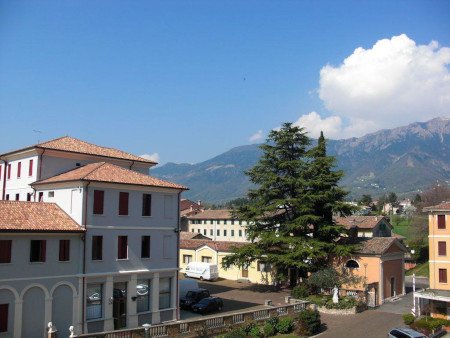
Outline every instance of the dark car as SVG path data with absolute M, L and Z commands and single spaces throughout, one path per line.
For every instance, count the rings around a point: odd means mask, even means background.
M 191 309 L 192 306 L 200 301 L 205 298 L 210 297 L 210 294 L 208 290 L 199 288 L 200 289 L 191 290 L 187 291 L 186 295 L 181 297 L 180 298 L 180 308 L 183 309 Z
M 217 311 L 221 311 L 223 308 L 223 302 L 221 298 L 217 297 L 209 297 L 203 299 L 197 303 L 192 306 L 192 309 L 194 312 L 203 314 Z

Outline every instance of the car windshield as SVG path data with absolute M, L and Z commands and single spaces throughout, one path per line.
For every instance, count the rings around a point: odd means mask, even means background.
M 204 305 L 208 304 L 210 300 L 206 298 L 202 299 L 199 303 L 200 304 L 204 304 Z

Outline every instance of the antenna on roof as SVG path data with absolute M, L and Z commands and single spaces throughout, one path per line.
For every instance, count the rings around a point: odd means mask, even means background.
M 42 131 L 33 129 L 32 132 L 36 134 L 42 134 Z M 37 143 L 40 143 L 40 141 L 38 138 Z

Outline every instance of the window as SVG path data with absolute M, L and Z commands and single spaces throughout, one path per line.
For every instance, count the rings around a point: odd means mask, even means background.
M 223 230 L 223 236 L 227 236 L 227 230 L 225 230 L 227 229 Z
M 217 229 L 216 235 L 219 236 L 220 236 L 220 229 Z
M 171 278 L 160 278 L 159 283 L 159 309 L 163 309 L 170 308 L 171 296 L 171 291 L 170 293 L 171 287 Z
M 227 220 L 224 220 L 223 223 L 225 225 L 227 225 Z
M 128 259 L 128 240 L 127 236 L 118 236 L 118 259 Z
M 43 202 L 43 192 L 39 192 L 38 197 L 38 202 Z
M 445 219 L 445 215 L 438 215 L 437 217 L 438 225 L 438 229 L 444 229 L 446 228 Z
M 438 255 L 441 256 L 446 256 L 446 242 L 444 241 L 439 241 L 438 244 Z
M 234 230 L 231 230 L 231 236 L 234 237 L 235 235 L 235 234 Z
M 70 240 L 60 240 L 59 243 L 59 261 L 69 261 L 70 259 Z
M 9 304 L 0 304 L 0 333 L 3 332 L 7 332 L 8 330 L 8 310 Z
M 18 162 L 17 167 L 17 178 L 20 178 L 21 176 L 21 162 Z
M 197 229 L 197 231 L 200 235 L 201 232 L 201 229 Z
M 242 230 L 240 230 L 238 231 L 239 237 L 242 237 Z
M 54 191 L 49 191 L 48 193 L 48 197 L 51 198 L 55 197 L 54 196 Z
M 239 225 L 242 225 L 242 221 L 239 221 Z
M 213 220 L 210 220 L 210 224 L 213 224 Z
M 119 215 L 128 215 L 129 193 L 125 192 L 120 192 L 119 195 Z
M 207 233 L 207 229 L 203 229 L 203 230 L 204 233 L 203 233 L 206 237 Z
M 101 318 L 102 316 L 102 284 L 88 284 L 87 287 L 86 298 L 87 296 L 86 303 L 86 320 Z
M 143 312 L 150 311 L 150 280 L 137 280 L 137 288 L 136 292 L 137 298 L 137 311 L 138 313 Z
M 212 257 L 208 256 L 202 256 L 201 258 L 202 262 L 207 263 L 211 263 L 212 261 Z
M 9 194 L 6 194 L 5 196 L 5 200 L 9 200 Z
M 30 247 L 30 262 L 45 262 L 46 258 L 46 241 L 44 240 L 31 240 Z
M 92 236 L 92 260 L 102 260 L 102 252 L 103 236 Z
M 213 229 L 210 229 L 210 236 L 213 236 Z
M 195 232 L 195 229 L 193 228 L 192 227 L 191 232 Z
M 207 220 L 205 220 L 204 219 L 203 224 L 207 224 Z
M 31 201 L 32 194 L 31 193 L 27 193 L 27 201 Z
M 33 174 L 33 159 L 30 159 L 29 161 L 29 165 L 28 176 L 32 176 Z
M 143 201 L 142 212 L 142 216 L 151 216 L 151 205 L 152 195 L 150 194 L 143 194 Z
M 447 283 L 447 269 L 439 269 L 439 283 Z
M 0 240 L 0 263 L 10 263 L 11 261 L 11 256 L 12 240 Z
M 235 221 L 233 220 L 231 220 L 231 225 L 234 225 L 235 223 Z
M 11 177 L 11 164 L 8 164 L 7 167 L 7 179 L 10 179 Z
M 184 264 L 188 264 L 188 263 L 192 262 L 192 255 L 183 255 L 183 262 Z
M 102 215 L 104 211 L 104 191 L 100 190 L 94 190 L 93 212 L 95 214 Z
M 15 200 L 18 201 L 20 200 L 20 194 L 17 193 L 15 196 Z
M 257 266 L 257 271 L 264 272 L 270 272 L 271 270 L 271 265 L 268 263 L 266 263 L 258 261 Z
M 354 269 L 358 269 L 359 267 L 359 265 L 357 261 L 352 259 L 351 259 L 347 261 L 345 265 L 346 268 Z
M 150 243 L 151 237 L 149 236 L 142 236 L 141 239 L 141 258 L 150 258 Z

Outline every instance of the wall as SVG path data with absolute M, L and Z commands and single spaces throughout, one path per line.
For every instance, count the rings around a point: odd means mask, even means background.
M 429 214 L 429 257 L 430 279 L 430 289 L 450 290 L 450 241 L 450 212 L 437 212 Z M 447 244 L 447 256 L 438 256 L 438 241 L 445 241 Z M 445 220 L 446 222 L 446 229 L 438 229 L 437 222 L 437 214 L 446 214 Z M 447 269 L 447 283 L 439 283 L 439 269 Z
M 241 225 L 235 220 L 233 225 L 231 219 L 227 220 L 217 220 L 205 219 L 199 220 L 187 219 L 187 227 L 186 231 L 191 232 L 200 233 L 205 236 L 212 238 L 213 240 L 226 241 L 245 242 L 247 241 L 246 234 L 246 228 L 247 224 L 245 221 L 241 221 Z M 243 235 L 239 237 L 239 229 Z M 219 235 L 217 235 L 217 230 L 219 230 Z M 232 231 L 234 231 L 234 236 L 232 236 Z M 226 229 L 226 237 L 224 232 Z M 199 221 L 202 224 L 198 224 Z M 198 216 L 202 214 L 198 214 Z
M 404 285 L 403 276 L 403 259 L 396 259 L 398 260 L 383 261 L 383 285 L 384 299 L 391 297 L 391 277 L 395 277 L 395 295 L 398 296 L 403 294 L 403 283 Z

